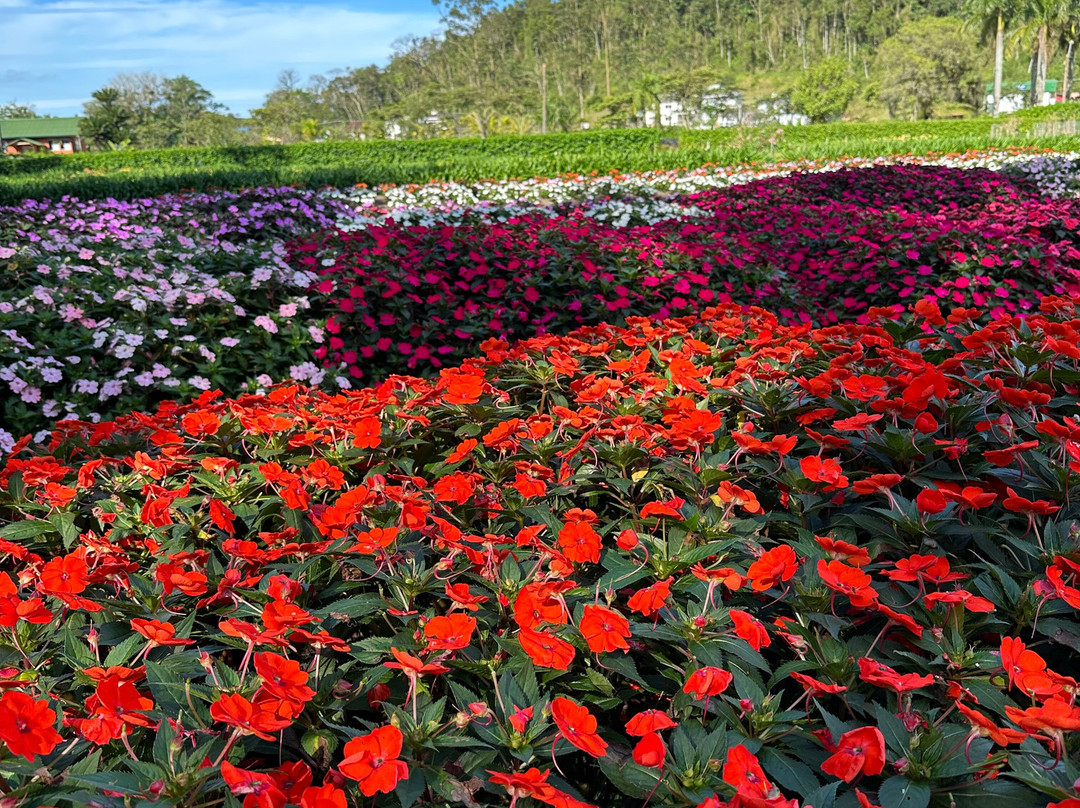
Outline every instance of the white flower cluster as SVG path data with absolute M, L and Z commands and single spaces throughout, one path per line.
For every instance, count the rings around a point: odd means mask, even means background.
M 435 183 L 374 188 L 331 189 L 323 192 L 323 198 L 345 204 L 351 212 L 339 216 L 338 227 L 349 232 L 390 223 L 412 226 L 458 225 L 505 222 L 524 215 L 560 215 L 571 205 L 586 216 L 620 227 L 655 223 L 666 219 L 702 216 L 702 211 L 683 199 L 693 194 L 796 173 L 818 173 L 886 165 L 933 165 L 960 168 L 983 168 L 1032 179 L 1044 193 L 1055 198 L 1080 191 L 1080 153 L 1052 153 L 1016 150 L 990 150 L 957 155 L 895 156 L 814 161 L 794 161 L 763 165 L 709 166 L 693 169 L 592 176 L 568 175 L 560 177 L 466 183 Z

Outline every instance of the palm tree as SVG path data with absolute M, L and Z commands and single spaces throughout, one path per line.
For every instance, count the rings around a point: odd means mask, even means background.
M 994 35 L 995 49 L 993 93 L 993 105 L 992 114 L 996 116 L 1000 115 L 1001 107 L 1004 54 L 1004 43 L 1006 26 L 1016 14 L 1015 0 L 966 0 L 964 10 L 969 22 L 980 28 L 984 39 L 992 30 Z
M 1029 99 L 1029 105 L 1041 104 L 1044 93 L 1048 67 L 1051 32 L 1060 31 L 1073 13 L 1074 0 L 1026 0 L 1020 14 L 1025 23 L 1015 32 L 1019 41 L 1034 41 L 1031 68 L 1031 87 Z

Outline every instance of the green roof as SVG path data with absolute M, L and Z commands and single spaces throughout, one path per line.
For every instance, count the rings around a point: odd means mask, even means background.
M 9 140 L 19 138 L 42 138 L 71 137 L 79 135 L 79 117 L 69 117 L 67 118 L 31 118 L 9 119 L 0 120 L 0 139 Z

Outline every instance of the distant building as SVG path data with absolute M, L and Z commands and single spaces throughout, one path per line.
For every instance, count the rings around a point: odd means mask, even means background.
M 39 152 L 68 154 L 84 150 L 84 144 L 79 131 L 79 117 L 68 118 L 17 118 L 0 120 L 0 149 L 3 153 L 11 155 Z

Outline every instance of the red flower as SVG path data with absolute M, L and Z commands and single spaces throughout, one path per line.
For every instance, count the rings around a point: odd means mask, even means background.
M 589 523 L 583 521 L 571 520 L 566 522 L 558 535 L 559 548 L 570 561 L 598 563 L 600 555 L 601 541 L 600 537 Z
M 424 623 L 424 634 L 427 641 L 429 650 L 457 650 L 467 647 L 470 642 L 477 623 L 475 619 L 460 613 L 454 613 L 447 616 L 437 616 Z
M 176 625 L 156 620 L 149 620 L 138 618 L 134 618 L 129 622 L 134 630 L 145 637 L 150 641 L 149 647 L 162 646 L 181 646 L 194 644 L 194 640 L 175 638 Z
M 650 732 L 642 737 L 633 750 L 632 756 L 635 763 L 641 766 L 651 768 L 662 768 L 666 755 L 666 747 L 660 735 L 655 732 Z
M 1020 743 L 1028 737 L 1026 733 L 1006 728 L 999 728 L 988 718 L 978 711 L 968 707 L 960 702 L 956 702 L 956 707 L 968 720 L 972 726 L 972 734 L 981 737 L 988 737 L 997 745 L 1004 746 L 1015 743 Z
M 818 573 L 825 585 L 835 591 L 847 595 L 852 606 L 859 608 L 864 608 L 872 605 L 878 599 L 878 594 L 870 585 L 872 581 L 871 576 L 856 568 L 835 560 L 827 562 L 823 559 L 818 561 L 817 568 Z
M 858 660 L 861 680 L 898 693 L 902 693 L 922 688 L 933 683 L 934 679 L 933 675 L 899 674 L 893 669 L 869 658 L 863 657 Z
M 747 572 L 747 577 L 751 582 L 754 591 L 761 592 L 787 581 L 797 572 L 799 561 L 795 552 L 790 546 L 780 545 L 765 552 L 762 556 L 752 563 Z
M 0 695 L 0 739 L 5 743 L 11 755 L 21 755 L 31 762 L 35 756 L 48 754 L 63 740 L 55 729 L 57 714 L 46 700 L 36 700 L 28 694 L 15 690 L 9 690 Z
M 594 604 L 584 606 L 583 614 L 578 627 L 588 644 L 590 650 L 596 653 L 611 652 L 618 650 L 629 651 L 627 640 L 631 634 L 628 620 L 620 614 L 608 608 Z
M 256 653 L 254 657 L 254 668 L 262 680 L 265 691 L 277 699 L 299 705 L 311 700 L 316 692 L 307 686 L 308 674 L 302 670 L 299 662 L 271 653 Z
M 234 795 L 245 795 L 244 808 L 283 808 L 288 799 L 271 774 L 244 770 L 236 767 L 224 759 L 221 764 L 221 774 L 226 784 Z
M 720 482 L 716 497 L 722 503 L 733 503 L 740 506 L 749 513 L 754 514 L 764 512 L 754 493 L 728 481 Z
M 344 747 L 344 759 L 338 768 L 343 776 L 358 781 L 361 793 L 368 797 L 393 791 L 399 781 L 409 777 L 407 764 L 399 758 L 403 742 L 403 736 L 400 730 L 390 724 L 376 729 L 369 734 L 351 739 Z
M 550 802 L 556 789 L 547 783 L 549 771 L 541 772 L 538 768 L 533 767 L 524 772 L 516 773 L 499 773 L 489 771 L 491 783 L 505 788 L 513 803 L 520 799 L 532 797 L 543 802 Z
M 728 614 L 732 618 L 737 636 L 748 642 L 755 651 L 760 651 L 762 647 L 768 647 L 771 643 L 771 638 L 765 626 L 746 612 L 732 608 Z
M 1018 638 L 1003 637 L 1001 642 L 1000 653 L 1002 664 L 1007 675 L 1010 687 L 1014 686 L 1031 695 L 1042 696 L 1051 695 L 1060 691 L 1060 686 L 1055 684 L 1047 673 L 1045 660 L 1037 653 L 1027 649 L 1023 641 Z
M 331 783 L 327 783 L 320 787 L 312 786 L 305 789 L 299 802 L 301 808 L 347 808 L 347 800 L 345 792 Z
M 710 666 L 704 666 L 691 673 L 682 689 L 686 693 L 694 695 L 696 699 L 710 698 L 724 692 L 734 679 L 732 674 L 719 668 Z
M 670 718 L 667 714 L 658 710 L 653 709 L 640 712 L 634 715 L 625 725 L 626 732 L 632 736 L 639 737 L 655 732 L 676 727 L 677 723 Z
M 883 734 L 875 727 L 864 727 L 846 732 L 842 735 L 833 755 L 822 763 L 821 768 L 825 773 L 830 774 L 848 783 L 861 773 L 870 776 L 879 775 L 885 766 L 885 744 Z
M 182 428 L 190 435 L 198 439 L 216 434 L 220 426 L 220 420 L 211 413 L 198 411 L 184 415 L 181 420 Z
M 575 656 L 574 646 L 551 633 L 533 630 L 525 627 L 521 627 L 517 636 L 522 648 L 530 658 L 534 664 L 540 667 L 561 670 L 567 670 Z
M 847 687 L 823 682 L 808 675 L 794 671 L 788 675 L 799 683 L 811 697 L 816 697 L 827 694 L 836 694 L 847 691 Z
M 209 712 L 213 720 L 239 728 L 245 734 L 252 734 L 268 741 L 275 741 L 273 734 L 291 725 L 293 721 L 289 718 L 280 718 L 266 703 L 258 702 L 253 704 L 239 694 L 223 694 L 210 708 Z
M 607 744 L 596 732 L 597 720 L 586 708 L 565 697 L 556 697 L 551 705 L 551 713 L 560 733 L 568 742 L 590 755 L 597 758 L 605 756 Z
M 842 474 L 842 469 L 839 463 L 833 458 L 823 458 L 816 455 L 801 458 L 800 469 L 804 477 L 814 482 L 826 483 L 825 492 L 848 487 L 848 478 Z

